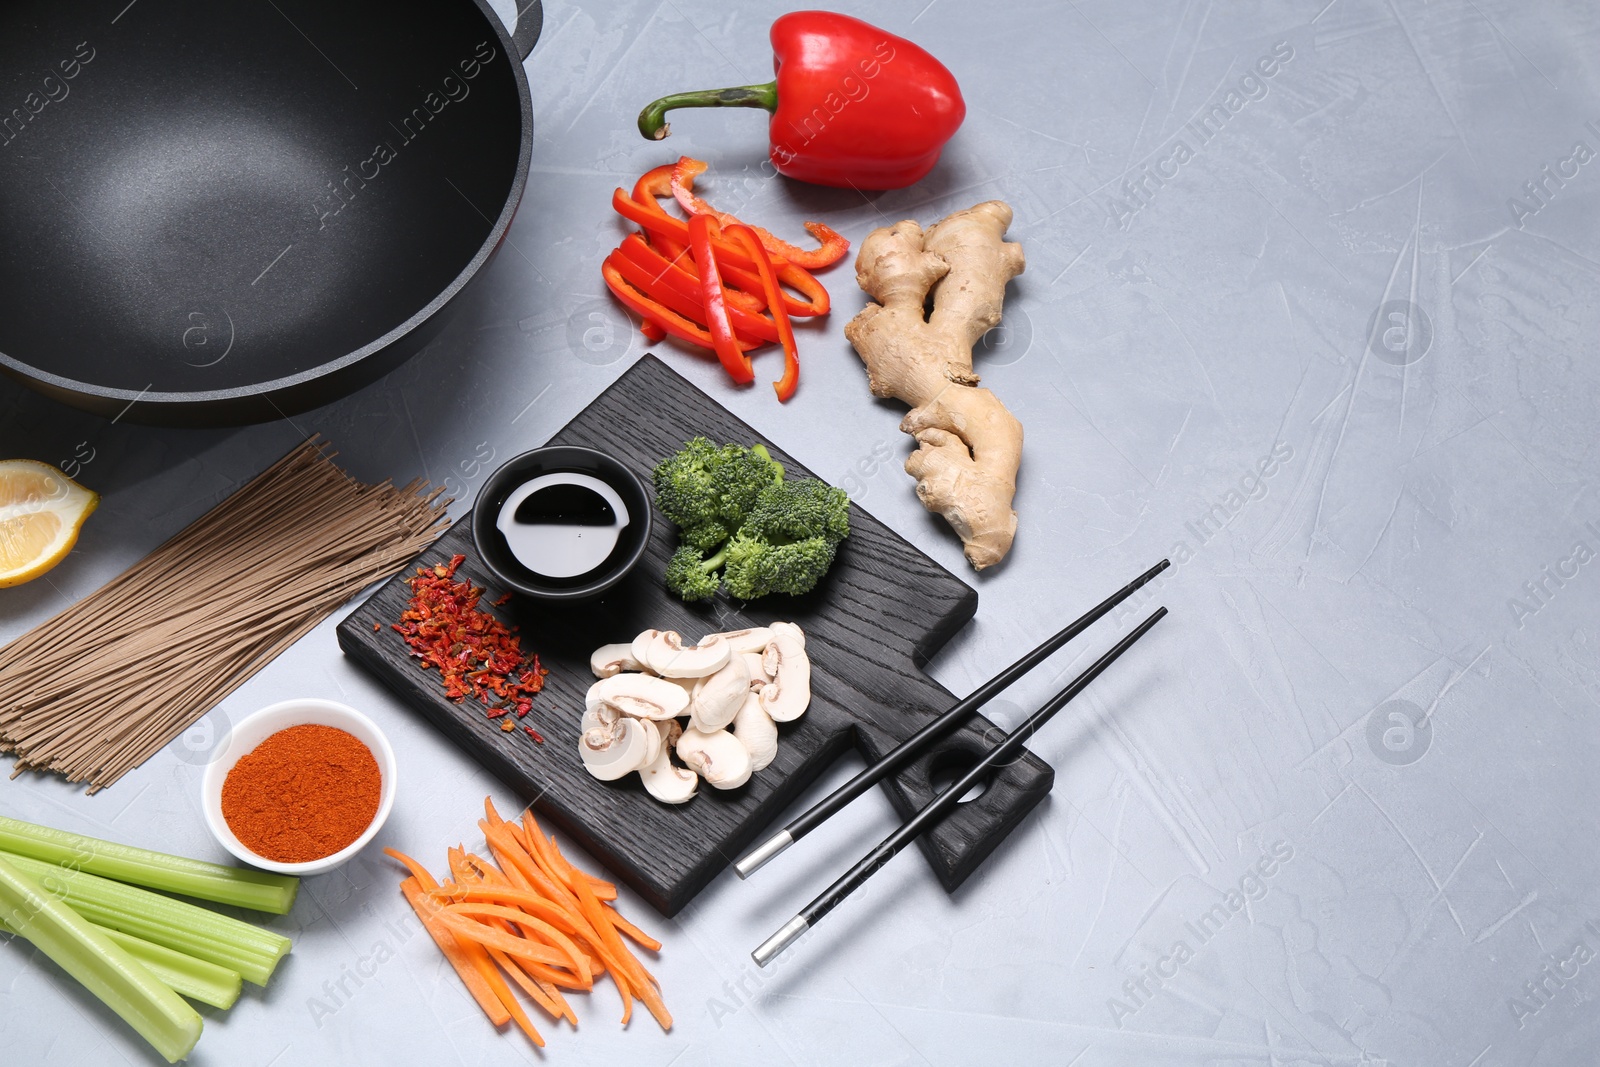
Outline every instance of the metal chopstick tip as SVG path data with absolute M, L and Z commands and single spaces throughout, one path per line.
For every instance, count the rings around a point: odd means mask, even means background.
M 786 923 L 776 932 L 751 953 L 753 961 L 759 966 L 764 968 L 773 959 L 809 929 L 809 924 L 803 916 L 797 915 Z
M 793 844 L 794 839 L 788 830 L 782 830 L 734 864 L 734 870 L 741 880 L 745 879 Z

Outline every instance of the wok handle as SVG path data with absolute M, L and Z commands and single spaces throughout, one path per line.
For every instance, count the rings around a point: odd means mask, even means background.
M 516 24 L 511 34 L 511 40 L 522 60 L 526 60 L 531 53 L 541 34 L 543 21 L 542 0 L 530 0 L 519 7 Z

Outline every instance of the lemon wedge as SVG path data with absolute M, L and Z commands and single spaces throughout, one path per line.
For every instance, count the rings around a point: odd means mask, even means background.
M 37 461 L 20 459 L 0 461 L 0 588 L 21 584 L 44 574 L 58 564 L 72 549 L 84 521 L 99 504 L 99 495 L 80 486 L 56 468 Z

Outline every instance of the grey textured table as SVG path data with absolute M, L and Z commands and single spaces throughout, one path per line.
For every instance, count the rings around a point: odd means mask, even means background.
M 60 462 L 93 450 L 79 477 L 106 497 L 73 555 L 45 580 L 0 593 L 0 637 L 9 637 L 94 589 L 312 430 L 328 435 L 358 476 L 428 477 L 469 494 L 494 461 L 542 442 L 644 350 L 599 285 L 598 262 L 624 231 L 606 204 L 611 189 L 680 151 L 710 160 L 716 198 L 783 232 L 819 216 L 855 240 L 887 219 L 931 219 L 990 196 L 1010 201 L 1029 263 L 979 369 L 1028 427 L 1017 546 L 1007 565 L 979 578 L 979 616 L 931 669 L 958 693 L 1162 554 L 1177 565 L 1154 595 L 1173 615 L 1033 746 L 1058 769 L 1055 792 L 959 894 L 946 897 L 915 856 L 902 857 L 767 973 L 746 952 L 891 825 L 875 794 L 746 885 L 726 874 L 673 923 L 638 915 L 666 941 L 658 968 L 678 1025 L 665 1036 L 643 1017 L 622 1033 L 612 993 L 580 998 L 581 1031 L 547 1026 L 550 1064 L 908 1063 L 1209 1064 L 1577 1065 L 1594 1062 L 1600 968 L 1599 733 L 1600 496 L 1595 493 L 1600 171 L 1600 14 L 1591 6 L 1468 0 L 1207 4 L 892 2 L 860 12 L 940 54 L 965 86 L 970 115 L 937 172 L 913 189 L 868 198 L 763 179 L 761 116 L 739 110 L 681 117 L 666 147 L 641 141 L 631 116 L 658 92 L 767 78 L 766 27 L 781 5 L 551 1 L 530 72 L 538 126 L 531 183 L 509 241 L 468 307 L 423 354 L 371 389 L 288 422 L 233 431 L 159 431 L 75 414 L 0 382 L 0 454 Z M 507 1063 L 537 1059 L 519 1036 L 493 1034 L 426 938 L 408 932 L 393 870 L 374 851 L 344 872 L 309 881 L 285 929 L 297 946 L 276 981 L 209 1023 L 196 1064 Z M 232 718 L 289 695 L 332 696 L 382 717 L 406 774 L 382 841 L 429 856 L 475 835 L 474 810 L 495 783 L 338 654 L 330 621 L 230 698 L 197 731 L 98 798 L 31 777 L 0 785 L 0 809 L 46 822 L 219 859 L 197 811 L 199 769 Z M 673 365 L 957 571 L 958 544 L 913 498 L 895 407 L 874 402 L 840 328 L 859 302 L 847 266 L 826 275 L 838 312 L 803 335 L 804 385 L 793 403 L 728 388 L 714 364 L 676 353 Z M 20 945 L 0 945 L 0 1043 L 15 1064 L 149 1062 L 129 1031 Z M 1052 686 L 1048 673 L 1010 694 L 995 716 L 1009 723 Z M 1086 640 L 1076 662 L 1132 623 L 1126 615 Z

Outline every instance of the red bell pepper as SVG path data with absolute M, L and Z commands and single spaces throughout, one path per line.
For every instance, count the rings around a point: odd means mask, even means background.
M 829 186 L 877 190 L 907 187 L 925 176 L 937 162 L 942 148 L 964 120 L 965 105 L 954 77 L 937 59 L 915 44 L 854 18 L 832 12 L 804 11 L 782 15 L 770 27 L 776 79 L 767 84 L 675 94 L 654 101 L 641 112 L 637 125 L 645 138 L 658 139 L 667 136 L 666 112 L 679 107 L 760 107 L 772 112 L 769 128 L 771 162 L 779 172 L 794 179 Z

